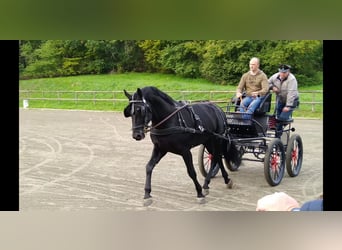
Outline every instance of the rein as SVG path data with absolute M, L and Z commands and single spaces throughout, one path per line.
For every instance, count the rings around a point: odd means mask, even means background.
M 183 109 L 187 106 L 189 105 L 187 104 L 183 105 L 182 107 L 178 108 L 166 117 L 161 121 L 155 125 L 151 127 L 149 127 L 144 131 L 149 132 L 153 129 L 155 129 L 159 126 L 165 122 L 178 112 Z

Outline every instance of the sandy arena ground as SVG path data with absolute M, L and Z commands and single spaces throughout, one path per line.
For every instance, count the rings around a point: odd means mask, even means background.
M 20 161 L 20 211 L 41 210 L 60 211 L 94 210 L 121 211 L 254 211 L 258 198 L 277 191 L 285 191 L 301 202 L 318 197 L 323 191 L 323 120 L 295 119 L 293 125 L 303 141 L 304 155 L 302 169 L 297 177 L 289 177 L 286 171 L 281 184 L 272 188 L 265 180 L 262 162 L 244 161 L 237 172 L 228 172 L 235 184 L 234 189 L 226 189 L 220 173 L 210 182 L 210 191 L 205 204 L 198 204 L 194 184 L 187 174 L 185 165 L 181 157 L 170 153 L 165 156 L 155 168 L 152 177 L 152 194 L 154 202 L 148 207 L 143 206 L 145 166 L 150 157 L 152 146 L 149 135 L 142 141 L 135 141 L 131 136 L 131 118 L 125 118 L 121 112 L 68 111 L 60 110 L 20 109 L 19 117 L 20 141 L 19 145 Z M 199 182 L 203 183 L 204 179 L 197 166 L 198 147 L 192 149 L 194 162 Z

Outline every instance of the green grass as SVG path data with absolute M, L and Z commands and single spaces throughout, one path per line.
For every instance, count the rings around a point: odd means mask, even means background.
M 125 89 L 131 93 L 135 92 L 138 87 L 150 86 L 154 86 L 169 94 L 176 100 L 209 100 L 208 91 L 236 91 L 236 85 L 220 85 L 201 79 L 188 79 L 166 74 L 136 73 L 126 73 L 124 74 L 93 75 L 66 77 L 23 80 L 19 81 L 19 90 L 45 91 L 119 91 L 114 97 L 118 99 L 127 99 L 122 91 Z M 74 100 L 66 101 L 55 101 L 29 100 L 29 108 L 36 108 L 76 109 L 87 110 L 95 110 L 122 111 L 128 102 L 118 102 L 114 103 L 106 101 L 81 101 L 75 102 Z M 314 101 L 312 95 L 302 91 L 323 90 L 323 84 L 313 86 L 305 87 L 299 86 L 301 105 L 294 113 L 294 117 L 323 118 L 323 104 L 316 104 L 313 111 L 311 106 L 302 102 L 323 102 L 323 93 L 315 93 Z M 211 97 L 215 100 L 223 100 L 228 102 L 233 95 L 229 95 L 220 93 L 217 93 Z M 114 93 L 97 93 L 96 98 L 112 99 Z M 203 93 L 186 94 L 172 93 L 172 91 L 181 91 L 189 90 L 194 91 L 207 91 Z M 85 98 L 92 99 L 94 93 L 79 93 L 77 98 Z M 60 93 L 60 97 L 74 99 L 74 94 L 66 93 Z M 44 93 L 44 98 L 57 98 L 56 93 Z M 38 92 L 29 96 L 39 98 L 43 95 Z M 25 95 L 21 94 L 19 106 L 22 107 L 22 100 L 25 99 Z M 225 104 L 220 104 L 224 109 Z

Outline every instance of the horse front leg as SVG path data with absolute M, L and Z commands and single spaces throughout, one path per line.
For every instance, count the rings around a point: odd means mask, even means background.
M 205 197 L 202 192 L 202 188 L 197 179 L 197 175 L 193 164 L 192 154 L 191 154 L 190 150 L 182 154 L 183 159 L 187 168 L 187 172 L 191 179 L 192 179 L 195 186 L 199 203 L 204 203 L 205 201 L 204 199 Z
M 161 151 L 155 146 L 154 146 L 151 157 L 146 166 L 146 173 L 145 186 L 144 191 L 145 189 L 144 202 L 144 206 L 148 206 L 152 204 L 153 200 L 152 201 L 152 196 L 150 195 L 151 191 L 151 183 L 152 173 L 155 166 L 166 153 L 167 152 Z

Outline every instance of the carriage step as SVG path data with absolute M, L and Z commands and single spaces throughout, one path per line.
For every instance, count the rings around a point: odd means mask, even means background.
M 252 141 L 250 141 L 254 139 L 249 138 L 248 141 L 241 139 L 234 139 L 233 141 L 237 143 L 238 145 L 242 145 L 246 147 L 253 148 L 257 148 L 262 147 L 266 145 L 266 142 L 264 140 Z

